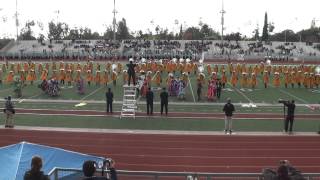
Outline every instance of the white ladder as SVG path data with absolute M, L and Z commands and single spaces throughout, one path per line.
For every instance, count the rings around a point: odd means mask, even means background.
M 135 120 L 135 113 L 137 109 L 136 91 L 136 88 L 138 87 L 131 85 L 132 86 L 124 85 L 123 87 L 124 91 L 123 98 L 123 103 L 121 112 L 120 119 L 123 117 L 133 117 Z

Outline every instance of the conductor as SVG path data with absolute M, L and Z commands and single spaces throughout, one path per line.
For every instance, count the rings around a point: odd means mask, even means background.
M 133 64 L 133 59 L 128 60 L 131 62 L 128 64 L 127 65 L 128 69 L 127 73 L 128 71 L 128 86 L 130 86 L 131 78 L 133 79 L 133 84 L 136 85 L 135 78 L 135 68 L 136 64 Z
M 284 104 L 288 109 L 287 112 L 287 114 L 284 125 L 284 131 L 287 132 L 288 132 L 288 127 L 289 129 L 289 133 L 292 133 L 293 128 L 294 116 L 295 106 L 295 102 L 293 99 L 290 103 L 290 101 L 285 101 Z

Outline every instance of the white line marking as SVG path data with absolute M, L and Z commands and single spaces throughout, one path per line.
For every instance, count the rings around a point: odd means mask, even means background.
M 6 89 L 0 90 L 0 93 L 5 92 L 9 90 L 13 90 L 13 88 L 8 88 Z
M 246 99 L 250 102 L 248 103 L 253 103 L 253 101 L 249 98 L 237 88 L 235 86 L 234 88 L 235 90 Z M 228 81 L 228 85 L 232 87 L 231 83 L 229 82 Z
M 49 114 L 35 113 L 17 113 L 20 115 L 30 115 L 49 116 L 67 116 L 86 117 L 112 117 L 119 118 L 120 115 L 110 115 L 106 114 L 104 115 L 100 115 L 74 114 L 53 114 L 47 113 Z M 159 118 L 178 119 L 201 119 L 220 120 L 224 120 L 224 117 L 213 117 L 215 116 L 209 117 L 180 117 L 162 116 L 152 116 L 152 118 Z M 283 118 L 232 118 L 235 120 L 283 120 Z M 319 119 L 317 118 L 310 118 L 306 119 L 304 118 L 295 118 L 297 119 L 301 119 L 311 121 L 316 121 Z M 138 115 L 140 116 L 136 116 L 136 118 L 142 118 L 151 117 L 149 116 L 144 116 Z
M 299 100 L 304 103 L 309 104 L 308 102 L 303 99 L 296 96 L 288 92 L 284 91 L 281 89 L 279 89 L 280 91 L 281 92 L 290 96 L 294 98 Z
M 192 95 L 194 102 L 196 102 L 195 97 L 194 95 L 192 86 L 190 80 L 189 76 L 188 75 L 188 80 L 190 87 Z
M 86 96 L 79 100 L 82 101 L 90 96 L 94 94 L 104 87 L 105 86 L 101 86 L 101 87 L 92 92 Z

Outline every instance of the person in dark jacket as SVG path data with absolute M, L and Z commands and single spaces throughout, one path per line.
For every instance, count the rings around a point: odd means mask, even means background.
M 292 133 L 293 128 L 294 116 L 295 106 L 295 102 L 293 99 L 290 103 L 290 101 L 284 103 L 284 105 L 288 108 L 287 110 L 287 114 L 284 125 L 285 126 L 284 129 L 285 132 L 288 132 L 288 126 L 290 126 L 289 129 L 289 133 Z
M 24 176 L 24 180 L 50 180 L 50 178 L 41 171 L 42 165 L 42 161 L 41 157 L 37 156 L 35 156 L 32 158 L 31 165 L 31 169 L 26 172 L 25 172 Z
M 112 93 L 111 88 L 108 88 L 108 93 L 107 91 L 106 95 L 107 110 L 106 110 L 108 114 L 110 110 L 111 113 L 113 113 L 112 108 L 113 99 L 114 95 L 113 97 L 113 91 Z
M 202 88 L 202 84 L 200 80 L 201 79 L 197 79 L 197 91 L 198 101 L 202 100 L 201 99 Z
M 160 93 L 161 113 L 162 116 L 163 112 L 163 108 L 165 108 L 165 112 L 167 116 L 168 112 L 168 92 L 166 92 L 166 88 L 164 87 L 162 92 Z
M 127 64 L 128 69 L 127 74 L 128 72 L 128 86 L 130 86 L 131 78 L 132 78 L 134 86 L 135 84 L 136 86 L 135 73 L 135 68 L 136 64 L 133 64 L 133 59 L 132 61 L 131 59 L 129 64 Z
M 234 106 L 231 102 L 231 99 L 229 98 L 228 97 L 227 102 L 224 106 L 223 111 L 225 114 L 225 133 L 226 133 L 230 132 L 228 133 L 232 134 L 232 120 L 233 112 L 235 111 L 235 107 Z
M 11 100 L 11 96 L 10 95 L 6 98 L 4 113 L 6 114 L 5 127 L 6 128 L 13 128 L 14 126 L 14 120 L 13 116 L 15 113 L 14 104 Z
M 152 92 L 150 87 L 149 87 L 147 92 L 146 95 L 147 111 L 147 115 L 150 115 L 148 114 L 152 115 L 153 113 L 153 101 L 154 97 L 153 90 Z

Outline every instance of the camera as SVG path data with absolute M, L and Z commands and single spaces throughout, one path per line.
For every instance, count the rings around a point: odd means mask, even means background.
M 103 167 L 107 169 L 111 166 L 112 160 L 113 159 L 105 159 L 103 162 Z
M 280 99 L 279 98 L 278 103 L 283 103 L 284 104 L 290 102 L 282 99 Z

